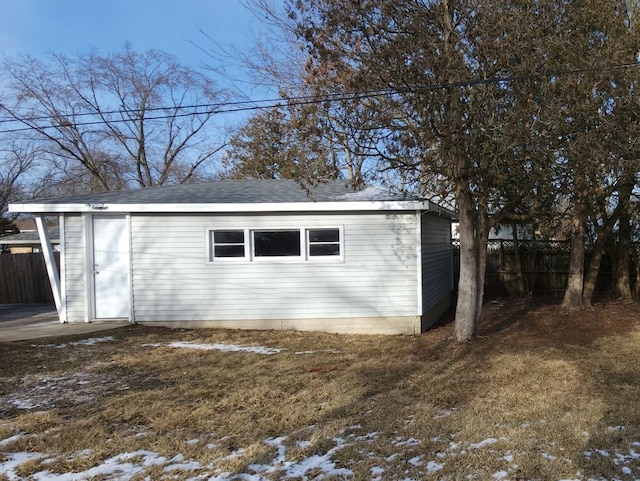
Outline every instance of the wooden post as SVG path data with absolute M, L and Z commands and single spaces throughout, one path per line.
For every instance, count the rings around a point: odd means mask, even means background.
M 36 215 L 35 219 L 47 271 L 52 290 L 58 316 L 61 323 L 65 323 L 64 308 L 62 302 L 60 278 L 53 253 L 53 250 L 48 231 L 45 224 L 43 215 Z

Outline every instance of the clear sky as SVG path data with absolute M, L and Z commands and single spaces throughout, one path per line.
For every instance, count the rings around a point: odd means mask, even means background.
M 196 67 L 208 59 L 194 43 L 207 49 L 211 44 L 201 32 L 201 30 L 220 44 L 234 46 L 240 49 L 252 48 L 251 36 L 260 31 L 261 23 L 242 6 L 239 0 L 0 0 L 0 52 L 10 57 L 23 54 L 41 57 L 48 51 L 59 53 L 86 52 L 95 47 L 103 54 L 120 49 L 128 41 L 136 51 L 155 48 L 174 54 L 181 63 Z

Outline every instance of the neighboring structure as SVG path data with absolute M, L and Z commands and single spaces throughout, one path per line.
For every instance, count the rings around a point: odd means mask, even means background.
M 418 333 L 430 327 L 450 306 L 453 288 L 450 213 L 430 202 L 399 197 L 374 186 L 354 193 L 344 181 L 334 181 L 305 190 L 293 181 L 248 180 L 179 185 L 11 204 L 10 212 L 35 213 L 43 245 L 51 246 L 43 222 L 43 215 L 60 214 L 61 238 L 61 275 L 58 279 L 51 259 L 47 263 L 61 323 L 124 318 L 132 322 L 172 326 L 310 330 L 352 333 Z M 50 249 L 45 249 L 45 260 L 54 258 Z
M 489 240 L 513 240 L 513 226 L 510 224 L 498 224 L 489 230 L 488 237 Z M 535 234 L 533 226 L 530 224 L 517 224 L 517 236 L 519 240 L 531 240 L 535 239 Z M 452 237 L 454 240 L 459 239 L 459 222 L 456 221 L 451 223 L 452 231 Z
M 41 245 L 39 235 L 37 230 L 30 231 L 28 230 L 16 234 L 0 237 L 0 252 L 8 252 L 12 254 L 36 253 L 41 252 Z M 60 251 L 60 244 L 59 227 L 48 227 L 49 235 L 54 251 Z

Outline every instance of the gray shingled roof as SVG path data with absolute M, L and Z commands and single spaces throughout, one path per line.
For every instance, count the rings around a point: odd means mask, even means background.
M 418 200 L 389 192 L 385 189 L 371 186 L 355 192 L 346 180 L 329 181 L 309 188 L 308 193 L 294 180 L 222 180 L 212 182 L 176 185 L 84 195 L 52 199 L 44 199 L 22 202 L 20 204 L 81 204 L 98 203 L 121 204 L 185 204 L 276 203 L 328 202 L 381 201 Z

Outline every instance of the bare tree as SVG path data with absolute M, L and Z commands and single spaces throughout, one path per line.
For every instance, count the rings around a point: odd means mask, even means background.
M 0 216 L 6 215 L 8 205 L 11 201 L 33 197 L 33 185 L 34 178 L 29 175 L 34 172 L 38 165 L 38 161 L 42 153 L 37 146 L 32 143 L 18 140 L 5 139 L 0 145 Z
M 70 56 L 50 55 L 45 63 L 29 57 L 16 60 L 5 60 L 3 65 L 14 101 L 2 103 L 2 110 L 27 130 L 38 134 L 58 170 L 73 176 L 89 177 L 88 188 L 99 191 L 114 190 L 135 186 L 148 186 L 187 182 L 207 167 L 212 169 L 214 157 L 225 145 L 221 133 L 213 131 L 212 121 L 220 104 L 228 98 L 224 92 L 216 88 L 207 76 L 177 63 L 171 55 L 155 50 L 138 53 L 127 46 L 121 51 L 105 56 L 95 52 Z
M 239 167 L 242 162 L 249 162 L 248 171 L 263 161 L 261 149 L 250 150 L 249 133 L 262 137 L 264 132 L 257 127 L 261 122 L 265 131 L 271 129 L 289 132 L 289 141 L 307 153 L 299 156 L 296 172 L 302 181 L 314 181 L 311 174 L 318 168 L 318 158 L 325 158 L 324 162 L 355 186 L 374 179 L 395 180 L 385 175 L 376 165 L 375 155 L 379 153 L 377 146 L 383 133 L 379 117 L 374 111 L 363 106 L 359 99 L 353 99 L 350 92 L 342 90 L 334 83 L 310 82 L 308 76 L 309 56 L 295 30 L 296 24 L 288 19 L 281 5 L 273 3 L 269 0 L 241 0 L 244 6 L 267 27 L 262 35 L 253 39 L 255 47 L 248 51 L 218 44 L 205 34 L 209 47 L 204 49 L 215 62 L 217 72 L 223 71 L 229 80 L 241 91 L 249 85 L 249 89 L 260 88 L 277 93 L 281 100 L 277 108 L 280 118 L 278 127 L 273 121 L 273 112 L 261 111 L 250 119 L 231 144 L 238 145 L 239 137 L 243 138 L 243 153 L 234 159 L 239 152 L 235 147 L 225 157 L 226 165 L 233 164 L 236 168 L 233 175 L 240 176 L 243 170 Z M 307 161 L 311 162 L 306 169 L 303 164 Z M 240 79 L 237 75 L 238 70 L 243 73 Z M 322 102 L 329 97 L 332 101 Z M 252 142 L 256 147 L 260 142 Z

